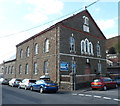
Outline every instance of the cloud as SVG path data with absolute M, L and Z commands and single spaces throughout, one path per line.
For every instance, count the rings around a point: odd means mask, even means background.
M 28 20 L 34 23 L 42 22 L 47 20 L 49 15 L 58 14 L 60 14 L 64 6 L 63 2 L 62 2 L 59 0 L 26 0 L 26 3 L 32 6 L 30 7 L 33 7 L 32 10 L 32 12 L 28 14 L 23 18 L 27 20 Z
M 100 29 L 105 30 L 109 29 L 114 27 L 115 23 L 115 20 L 113 19 L 109 19 L 107 20 L 97 20 L 96 22 L 100 28 Z
M 98 0 L 62 0 L 60 1 L 67 2 L 94 2 Z M 99 2 L 118 2 L 120 0 L 99 0 Z

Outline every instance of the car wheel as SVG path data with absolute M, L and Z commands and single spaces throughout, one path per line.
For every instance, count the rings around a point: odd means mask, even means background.
M 30 90 L 33 91 L 33 87 L 30 87 Z
M 106 85 L 105 87 L 104 85 L 103 90 L 106 91 L 107 89 Z
M 27 90 L 27 86 L 25 86 L 25 90 Z
M 43 93 L 43 88 L 40 88 L 39 92 L 42 93 Z
M 22 87 L 18 86 L 19 89 Z
M 13 87 L 14 87 L 13 83 L 12 86 Z

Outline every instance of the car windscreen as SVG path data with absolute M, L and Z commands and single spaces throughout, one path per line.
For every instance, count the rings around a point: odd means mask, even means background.
M 46 83 L 53 83 L 53 81 L 49 80 L 45 80 Z
M 23 81 L 20 79 L 16 79 L 16 81 Z
M 92 82 L 101 82 L 101 80 L 100 79 L 96 79 Z
M 29 80 L 30 83 L 35 83 L 37 81 L 35 80 Z

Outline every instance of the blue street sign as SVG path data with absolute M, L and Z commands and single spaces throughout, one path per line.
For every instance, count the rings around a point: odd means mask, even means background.
M 68 71 L 69 64 L 67 63 L 69 62 L 61 62 L 60 65 L 60 70 L 63 71 Z

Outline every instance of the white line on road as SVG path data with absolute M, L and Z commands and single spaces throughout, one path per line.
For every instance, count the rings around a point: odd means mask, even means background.
M 87 95 L 87 94 L 84 96 L 91 97 L 93 95 Z
M 76 93 L 71 94 L 75 96 L 78 94 Z
M 80 96 L 84 96 L 84 94 L 77 94 Z
M 114 99 L 112 100 L 119 101 L 120 101 L 120 99 Z
M 103 97 L 105 99 L 109 99 L 107 100 L 113 99 L 108 97 Z
M 101 96 L 94 95 L 95 98 L 101 98 Z

